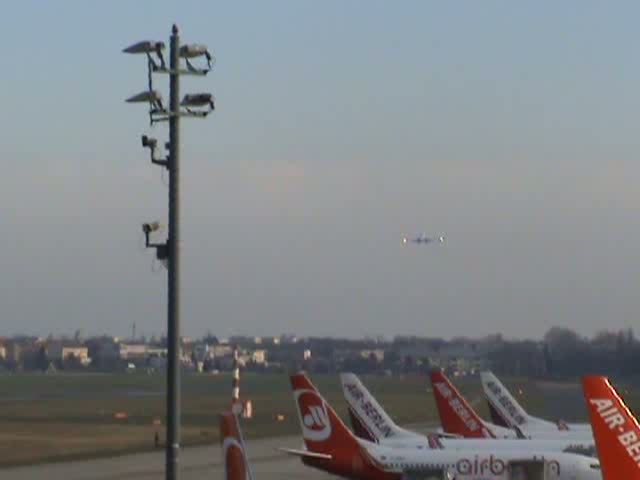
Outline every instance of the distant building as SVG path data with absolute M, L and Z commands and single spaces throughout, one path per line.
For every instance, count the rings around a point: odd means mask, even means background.
M 15 365 L 21 364 L 23 348 L 18 342 L 14 341 L 9 341 L 5 346 L 5 355 L 4 360 Z
M 163 357 L 167 356 L 167 348 L 153 346 L 145 344 L 134 344 L 118 343 L 118 357 L 122 360 L 145 360 L 152 356 Z
M 63 342 L 50 342 L 47 346 L 47 355 L 50 360 L 54 360 L 63 363 L 73 360 L 77 361 L 82 365 L 86 366 L 90 364 L 91 360 L 88 353 L 88 347 L 77 344 L 67 344 Z
M 251 361 L 252 359 L 253 363 L 260 364 L 264 364 L 266 361 L 267 356 L 267 352 L 268 351 L 260 349 L 262 350 L 255 350 L 252 354 Z
M 367 359 L 374 359 L 379 363 L 383 362 L 385 353 L 383 349 L 364 349 L 359 352 L 361 357 Z
M 212 347 L 213 356 L 214 358 L 218 358 L 230 356 L 233 354 L 233 348 L 231 345 L 225 344 L 219 344 L 221 345 L 216 345 Z

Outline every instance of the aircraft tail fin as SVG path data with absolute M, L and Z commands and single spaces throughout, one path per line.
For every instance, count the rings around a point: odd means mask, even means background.
M 466 438 L 496 438 L 495 434 L 486 426 L 482 420 L 456 388 L 449 380 L 440 369 L 431 371 L 431 382 L 439 414 L 444 431 L 451 434 L 461 435 Z
M 355 374 L 351 373 L 344 373 L 340 375 L 344 397 L 348 405 L 349 413 L 353 429 L 357 436 L 360 438 L 378 443 L 386 438 L 392 438 L 400 436 L 416 436 L 416 434 L 401 428 L 395 423 Z
M 583 389 L 588 409 L 604 480 L 613 480 L 617 479 L 636 480 L 640 479 L 640 424 L 605 376 L 585 376 L 583 380 Z
M 480 374 L 483 388 L 488 402 L 493 421 L 500 425 L 505 424 L 508 428 L 521 427 L 525 427 L 531 418 L 524 409 L 511 394 L 508 390 L 492 372 L 485 371 Z
M 244 442 L 238 422 L 238 417 L 234 414 L 229 412 L 220 415 L 220 435 L 225 466 L 225 480 L 253 480 L 253 475 L 248 461 Z
M 318 457 L 302 456 L 303 461 L 307 464 L 339 475 L 361 478 L 367 478 L 367 475 L 374 476 L 382 472 L 382 467 L 361 445 L 358 440 L 345 425 L 333 409 L 324 399 L 315 387 L 304 373 L 300 373 L 289 376 L 293 391 L 306 450 L 314 454 L 319 454 L 324 458 Z

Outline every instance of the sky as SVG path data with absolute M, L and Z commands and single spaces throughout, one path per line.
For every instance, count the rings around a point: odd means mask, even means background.
M 146 88 L 145 58 L 120 53 L 125 46 L 142 39 L 168 40 L 172 22 L 179 24 L 183 42 L 207 43 L 218 60 L 207 78 L 184 78 L 182 92 L 209 91 L 215 94 L 217 110 L 208 120 L 182 121 L 182 332 L 187 335 L 281 334 L 359 337 L 404 335 L 541 337 L 552 325 L 566 326 L 588 336 L 600 330 L 638 327 L 640 260 L 637 251 L 640 166 L 637 161 L 640 64 L 636 46 L 639 2 L 555 1 L 283 1 L 264 2 L 76 1 L 44 2 L 26 0 L 6 6 L 0 21 L 0 55 L 3 59 L 1 102 L 0 266 L 1 334 L 129 334 L 135 321 L 138 335 L 162 335 L 166 330 L 166 275 L 143 245 L 141 222 L 166 218 L 167 179 L 139 145 L 141 133 L 167 139 L 166 125 L 149 127 L 144 106 L 126 104 L 123 99 Z M 444 245 L 402 246 L 401 237 L 423 233 L 446 236 Z M 167 79 L 158 77 L 156 83 L 168 98 Z

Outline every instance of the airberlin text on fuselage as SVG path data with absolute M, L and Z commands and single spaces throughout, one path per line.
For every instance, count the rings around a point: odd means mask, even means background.
M 631 457 L 638 467 L 640 467 L 640 439 L 634 430 L 628 430 L 629 426 L 624 417 L 617 408 L 613 404 L 613 400 L 606 399 L 590 399 L 590 403 L 596 406 L 597 411 L 600 416 L 605 422 L 609 429 L 614 430 L 618 433 L 617 437 L 620 443 L 626 448 L 627 454 Z
M 382 433 L 386 438 L 392 435 L 392 431 L 375 407 L 367 400 L 357 385 L 347 383 L 344 385 L 346 390 L 355 401 L 359 403 L 361 408 L 365 414 Z
M 460 458 L 455 464 L 456 473 L 462 476 L 476 476 L 489 475 L 500 476 L 511 470 L 511 466 L 509 462 L 496 457 L 492 455 L 488 457 L 476 456 L 469 458 Z M 560 476 L 560 463 L 555 460 L 547 460 L 546 462 L 549 467 L 549 473 Z M 544 456 L 537 459 L 541 462 L 545 462 Z M 383 457 L 383 460 L 402 460 L 400 459 L 389 459 Z
M 497 475 L 501 475 L 510 470 L 510 463 L 492 455 L 487 458 L 480 457 L 476 455 L 473 459 L 463 458 L 456 463 L 456 469 L 459 475 L 483 475 L 488 474 Z M 560 466 L 559 461 L 551 460 L 546 462 L 549 466 L 550 472 L 560 476 Z M 545 461 L 542 457 L 539 461 Z

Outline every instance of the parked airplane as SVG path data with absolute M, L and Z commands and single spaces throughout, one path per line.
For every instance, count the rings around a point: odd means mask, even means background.
M 465 438 L 504 438 L 509 439 L 524 438 L 515 430 L 506 428 L 484 421 L 473 409 L 462 395 L 441 370 L 432 370 L 430 377 L 433 391 L 443 430 L 448 433 L 458 435 Z
M 481 373 L 481 380 L 488 403 L 491 416 L 493 421 L 504 427 L 511 428 L 519 428 L 525 435 L 537 437 L 546 432 L 564 432 L 565 436 L 584 437 L 592 436 L 591 428 L 588 424 L 568 423 L 560 420 L 556 423 L 529 415 L 508 390 L 492 372 L 486 371 Z
M 513 450 L 538 449 L 550 451 L 563 451 L 573 453 L 595 453 L 594 445 L 588 443 L 580 444 L 573 440 L 559 439 L 531 440 L 509 439 L 498 439 L 482 422 L 480 418 L 458 393 L 454 386 L 443 382 L 434 381 L 434 394 L 446 404 L 442 408 L 438 402 L 441 417 L 445 417 L 455 425 L 461 425 L 460 434 L 453 434 L 445 428 L 445 434 L 432 433 L 427 436 L 401 428 L 392 419 L 355 375 L 351 373 L 342 373 L 341 378 L 344 396 L 348 406 L 348 410 L 354 432 L 360 438 L 390 447 L 427 449 L 432 448 L 472 450 Z M 443 426 L 447 421 L 443 420 Z
M 225 463 L 225 480 L 254 480 L 253 474 L 247 457 L 245 445 L 238 422 L 238 417 L 233 413 L 230 412 L 220 415 L 220 434 L 223 458 Z
M 588 376 L 583 378 L 583 391 L 587 403 L 592 427 L 601 464 L 603 480 L 640 480 L 640 424 L 606 377 L 598 376 Z
M 531 449 L 524 451 L 488 451 L 432 449 L 406 449 L 389 447 L 358 439 L 352 434 L 304 374 L 297 374 L 290 377 L 306 450 L 285 449 L 289 453 L 300 456 L 305 464 L 352 480 L 395 480 L 432 478 L 437 475 L 444 479 L 479 480 L 490 478 L 494 480 L 519 478 L 523 475 L 530 480 L 548 479 L 571 480 L 601 480 L 598 461 L 587 457 L 559 452 L 538 451 Z

